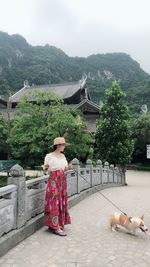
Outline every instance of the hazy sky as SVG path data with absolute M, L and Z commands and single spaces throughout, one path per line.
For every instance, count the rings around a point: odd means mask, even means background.
M 18 33 L 25 37 L 28 42 L 33 45 L 41 45 L 50 44 L 62 49 L 66 53 L 70 56 L 87 56 L 91 54 L 113 52 L 125 52 L 131 55 L 132 58 L 139 62 L 142 68 L 150 74 L 150 0 L 0 0 L 0 30 L 7 32 L 10 34 Z

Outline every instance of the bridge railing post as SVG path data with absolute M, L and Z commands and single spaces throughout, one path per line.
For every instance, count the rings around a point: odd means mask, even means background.
M 114 183 L 114 165 L 112 163 L 110 166 L 109 178 L 109 182 Z
M 104 164 L 104 170 L 106 173 L 107 174 L 106 183 L 109 183 L 109 164 L 110 163 L 106 162 Z
M 17 212 L 16 216 L 17 216 L 16 220 L 16 224 L 17 228 L 20 228 L 25 224 L 26 220 L 26 184 L 25 180 L 24 171 L 22 167 L 20 165 L 16 164 L 10 169 L 10 173 L 11 177 L 8 178 L 8 184 L 13 184 L 17 186 Z
M 99 170 L 99 180 L 100 178 L 99 183 L 100 184 L 102 184 L 102 161 L 101 160 L 97 160 L 96 166 Z
M 76 158 L 75 157 L 72 161 L 73 169 L 75 170 L 77 179 L 77 192 L 79 195 L 80 191 L 80 179 L 79 175 L 80 171 L 80 164 L 78 159 Z
M 86 168 L 88 168 L 90 172 L 90 182 L 92 188 L 93 186 L 93 169 L 92 160 L 88 159 L 87 158 L 86 164 Z

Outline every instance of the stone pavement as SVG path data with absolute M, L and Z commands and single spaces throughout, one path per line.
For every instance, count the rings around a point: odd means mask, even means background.
M 119 266 L 128 267 L 134 266 L 137 267 L 150 267 L 150 232 L 146 235 L 139 230 L 137 231 L 137 235 L 135 236 L 129 234 L 125 231 L 111 232 L 108 224 L 110 214 L 117 210 L 98 193 L 95 193 L 72 208 L 70 211 L 72 219 L 72 224 L 66 227 L 67 237 L 60 237 L 48 232 L 46 227 L 44 227 L 9 251 L 6 255 L 0 258 L 0 267 L 76 267 L 121 267 Z M 150 230 L 150 172 L 127 171 L 127 180 L 128 186 L 105 189 L 102 192 L 119 206 L 123 211 L 132 216 L 138 216 L 144 213 L 146 225 Z

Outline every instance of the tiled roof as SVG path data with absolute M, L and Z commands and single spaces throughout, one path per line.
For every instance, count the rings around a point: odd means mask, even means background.
M 93 108 L 98 111 L 100 111 L 100 106 L 99 106 L 95 103 L 92 101 L 88 99 L 84 99 L 84 100 L 80 102 L 80 103 L 73 106 L 74 105 L 72 105 L 74 109 L 77 109 L 86 104 L 87 104 Z
M 31 98 L 32 93 L 38 92 L 38 91 L 55 93 L 59 95 L 61 98 L 66 99 L 72 96 L 78 91 L 81 89 L 81 85 L 80 82 L 67 82 L 69 83 L 60 84 L 38 85 L 40 86 L 35 85 L 31 86 L 25 86 L 13 95 L 11 97 L 11 102 L 19 102 L 22 96 L 27 96 L 28 99 L 29 98 L 29 100 L 33 100 Z
M 0 104 L 5 105 L 7 105 L 7 100 L 0 98 Z

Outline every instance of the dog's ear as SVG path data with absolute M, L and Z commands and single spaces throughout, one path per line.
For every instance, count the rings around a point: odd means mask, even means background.
M 143 216 L 142 214 L 141 219 L 144 220 L 144 215 Z

